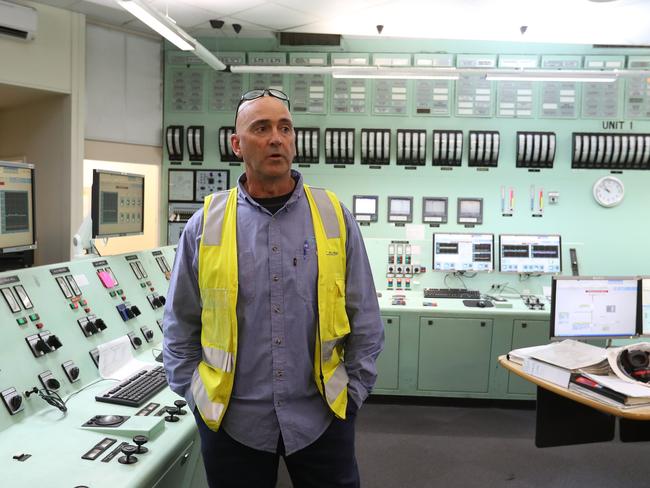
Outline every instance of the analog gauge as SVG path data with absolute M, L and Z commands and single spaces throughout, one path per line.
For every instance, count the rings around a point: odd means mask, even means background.
M 593 195 L 597 203 L 605 207 L 613 207 L 621 203 L 624 197 L 624 187 L 623 183 L 619 178 L 612 176 L 605 176 L 596 181 L 593 186 Z

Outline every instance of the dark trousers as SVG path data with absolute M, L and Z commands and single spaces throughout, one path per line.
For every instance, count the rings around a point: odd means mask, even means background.
M 360 488 L 360 483 L 358 469 L 354 452 L 355 422 L 355 415 L 349 415 L 346 420 L 334 419 L 324 433 L 312 444 L 288 456 L 282 455 L 284 448 L 280 439 L 277 453 L 270 453 L 250 448 L 236 441 L 221 428 L 216 432 L 209 430 L 196 410 L 195 416 L 201 440 L 202 452 L 206 473 L 210 488 L 272 488 L 276 485 L 279 460 L 281 455 L 284 459 L 294 488 Z

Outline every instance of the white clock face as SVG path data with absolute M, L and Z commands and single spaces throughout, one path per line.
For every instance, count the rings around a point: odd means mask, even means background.
M 605 207 L 612 207 L 621 203 L 624 197 L 624 186 L 621 180 L 612 176 L 606 176 L 599 179 L 594 183 L 593 190 L 593 195 L 597 203 Z

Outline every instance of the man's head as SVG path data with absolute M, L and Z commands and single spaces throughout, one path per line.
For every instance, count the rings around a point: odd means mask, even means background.
M 295 156 L 295 134 L 291 116 L 288 107 L 289 100 L 284 93 L 274 90 L 256 90 L 246 93 L 240 102 L 236 116 L 235 134 L 231 136 L 231 143 L 235 154 L 245 162 L 248 181 L 256 183 L 270 183 L 290 179 L 291 164 Z

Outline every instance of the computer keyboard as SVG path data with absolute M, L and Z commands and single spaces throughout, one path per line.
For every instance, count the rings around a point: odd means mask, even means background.
M 119 384 L 106 391 L 102 394 L 95 397 L 96 401 L 135 407 L 141 406 L 146 401 L 161 390 L 167 386 L 166 376 L 162 365 L 149 370 L 141 370 Z
M 459 299 L 480 299 L 480 292 L 476 290 L 472 290 L 453 288 L 424 288 L 424 298 L 436 298 Z

